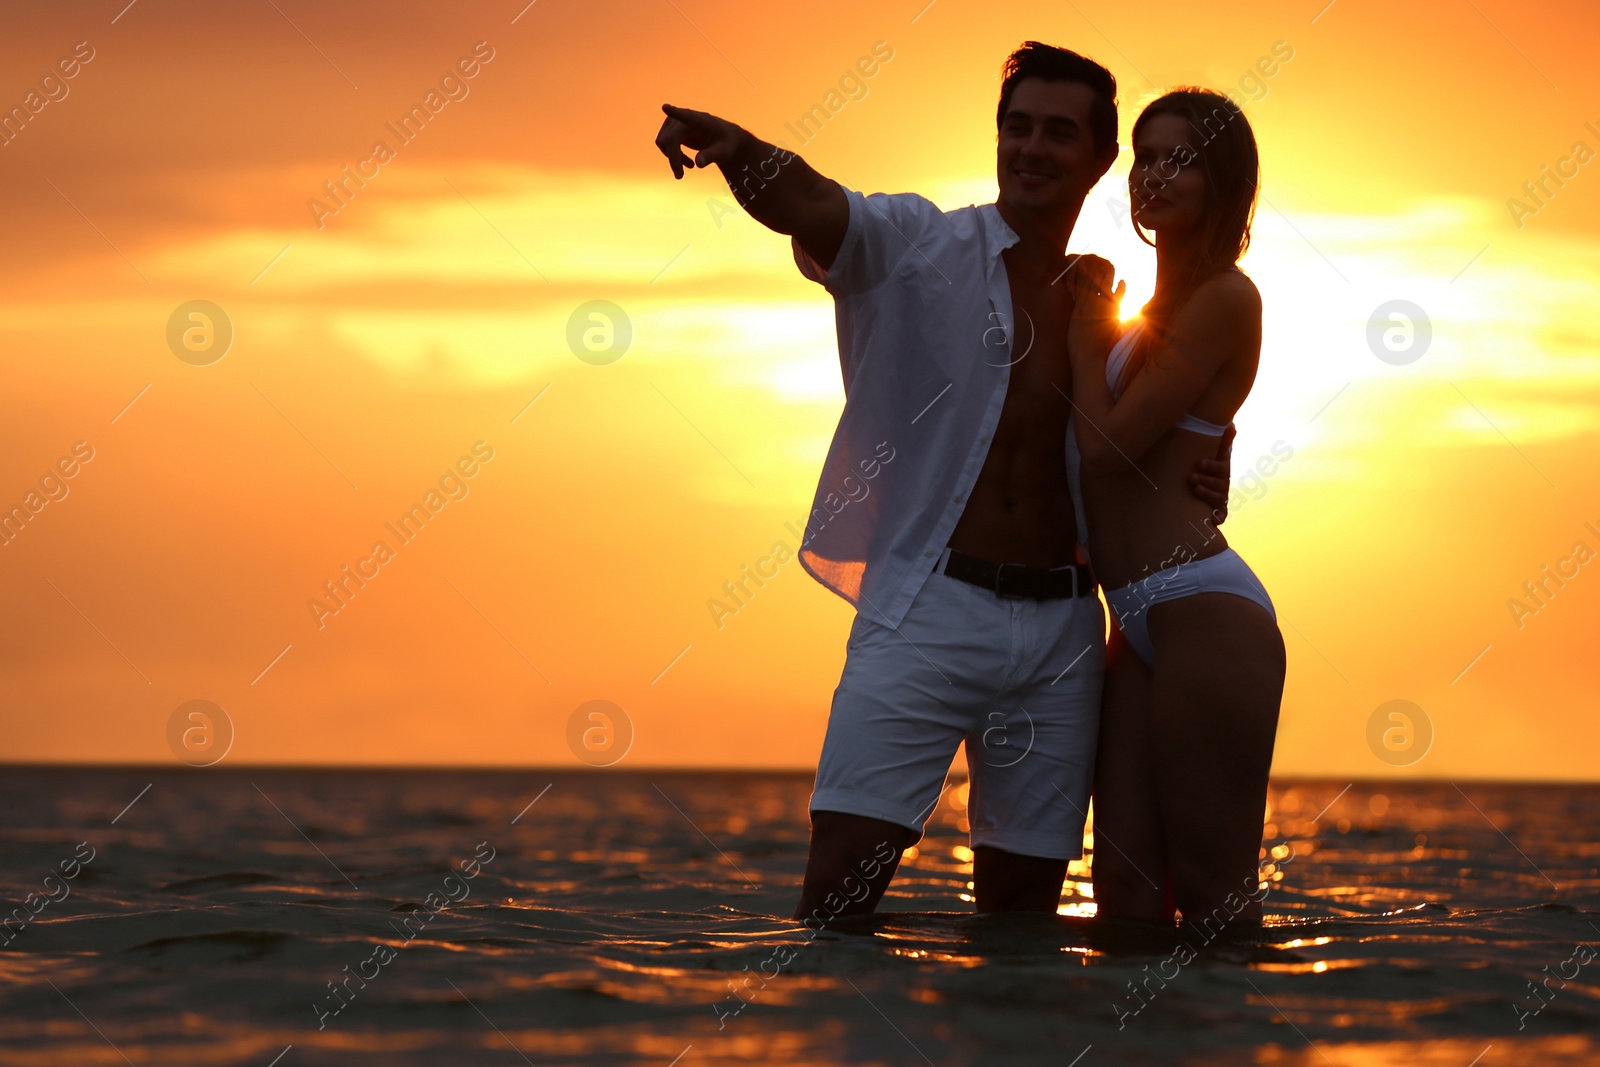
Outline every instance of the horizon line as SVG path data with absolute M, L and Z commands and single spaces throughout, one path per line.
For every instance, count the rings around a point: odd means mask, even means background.
M 194 767 L 178 762 L 91 762 L 0 760 L 0 771 L 54 770 L 63 771 L 145 771 L 294 772 L 457 773 L 607 775 L 682 774 L 727 775 L 746 777 L 815 775 L 815 768 L 807 766 L 779 766 L 759 768 L 706 765 L 665 765 L 621 767 L 600 767 L 563 765 L 354 763 L 232 763 L 227 766 Z M 1399 784 L 1448 785 L 1459 782 L 1501 785 L 1600 787 L 1600 777 L 1589 779 L 1557 778 L 1507 778 L 1472 776 L 1367 777 L 1321 773 L 1269 775 L 1272 783 L 1305 783 L 1346 781 L 1352 784 Z M 968 780 L 968 774 L 951 771 L 951 781 Z

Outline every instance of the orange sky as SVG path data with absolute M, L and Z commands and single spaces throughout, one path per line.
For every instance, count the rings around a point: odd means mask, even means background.
M 1230 519 L 1227 533 L 1274 593 L 1291 660 L 1276 766 L 1284 774 L 1589 778 L 1600 743 L 1593 705 L 1600 566 L 1584 566 L 1535 613 L 1516 620 L 1506 602 L 1585 542 L 1599 553 L 1600 477 L 1595 472 L 1600 336 L 1591 311 L 1600 268 L 1600 165 L 1584 164 L 1540 205 L 1522 191 L 1584 143 L 1600 153 L 1600 37 L 1587 4 L 1449 0 L 1405 5 L 1247 3 L 1210 15 L 1188 4 L 1124 4 L 828 3 L 780 9 L 697 0 L 628 3 L 240 5 L 115 0 L 61 10 L 39 4 L 0 15 L 0 107 L 20 105 L 82 40 L 94 53 L 0 152 L 8 224 L 0 268 L 0 357 L 4 362 L 0 507 L 19 503 L 82 440 L 94 453 L 0 554 L 3 760 L 167 760 L 166 722 L 180 703 L 205 698 L 226 708 L 237 730 L 229 761 L 579 764 L 567 746 L 568 717 L 585 700 L 614 701 L 634 724 L 626 765 L 813 766 L 851 612 L 791 562 L 719 630 L 706 603 L 804 516 L 842 399 L 829 300 L 794 270 L 787 244 L 737 213 L 715 174 L 674 181 L 652 143 L 663 100 L 716 112 L 777 138 L 881 40 L 894 55 L 800 152 L 821 171 L 863 191 L 917 190 L 950 207 L 993 198 L 993 117 L 1001 59 L 1028 37 L 1076 48 L 1111 66 L 1122 86 L 1123 139 L 1139 106 L 1162 87 L 1194 81 L 1238 94 L 1263 146 L 1265 199 L 1247 260 L 1267 303 L 1262 376 L 1239 420 L 1238 472 L 1281 441 L 1294 453 Z M 449 504 L 320 629 L 307 605 L 481 440 L 494 450 Z M 321 230 L 308 204 L 482 40 L 494 54 Z M 1073 245 L 1113 256 L 1136 297 L 1148 291 L 1153 261 L 1114 214 L 1125 161 L 1091 198 Z M 1396 770 L 1368 750 L 1368 717 L 1393 698 L 1422 706 L 1436 735 L 1425 758 Z M 193 367 L 167 349 L 168 316 L 194 298 L 224 307 L 236 334 L 224 359 Z M 1392 298 L 1426 308 L 1434 340 L 1421 360 L 1394 367 L 1367 349 L 1367 318 Z M 595 298 L 624 308 L 634 339 L 620 362 L 591 366 L 566 348 L 568 316 Z M 1258 84 L 1243 79 L 1281 41 L 1294 55 Z

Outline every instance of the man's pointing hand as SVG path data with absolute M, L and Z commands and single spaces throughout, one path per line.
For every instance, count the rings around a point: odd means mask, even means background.
M 728 163 L 732 160 L 739 146 L 742 129 L 734 124 L 707 113 L 663 104 L 662 109 L 667 116 L 654 142 L 667 158 L 676 178 L 681 179 L 685 169 Z M 683 152 L 685 147 L 696 151 L 692 160 Z

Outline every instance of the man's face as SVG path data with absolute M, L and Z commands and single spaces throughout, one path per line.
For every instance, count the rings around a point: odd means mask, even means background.
M 1001 197 L 1019 209 L 1048 213 L 1078 206 L 1115 159 L 1117 150 L 1115 143 L 1097 152 L 1094 148 L 1089 117 L 1094 94 L 1088 86 L 1077 82 L 1051 81 L 1029 77 L 1019 82 L 1014 88 L 998 134 L 997 174 Z

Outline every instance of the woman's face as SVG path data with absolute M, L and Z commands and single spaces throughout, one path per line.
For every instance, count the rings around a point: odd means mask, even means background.
M 1198 226 L 1204 209 L 1205 179 L 1191 144 L 1192 131 L 1187 121 L 1177 115 L 1162 114 L 1153 117 L 1140 127 L 1133 146 L 1134 159 L 1129 178 L 1130 201 L 1133 217 L 1139 224 L 1156 233 L 1189 229 Z

